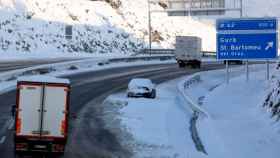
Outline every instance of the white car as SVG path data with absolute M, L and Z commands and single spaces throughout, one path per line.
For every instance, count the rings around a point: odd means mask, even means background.
M 156 93 L 155 86 L 150 79 L 138 78 L 134 79 L 133 79 L 129 82 L 128 87 L 127 93 L 127 97 L 139 97 L 152 98 L 156 98 Z

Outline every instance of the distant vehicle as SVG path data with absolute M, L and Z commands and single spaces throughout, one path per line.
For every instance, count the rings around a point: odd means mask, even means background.
M 276 65 L 276 68 L 278 71 L 280 68 L 280 63 L 279 59 L 276 63 L 277 67 Z
M 192 36 L 176 36 L 175 53 L 175 57 L 180 68 L 181 67 L 190 66 L 193 68 L 200 68 L 201 66 L 201 61 L 202 55 L 201 51 L 202 49 L 202 43 L 201 38 Z
M 38 152 L 62 154 L 64 153 L 68 132 L 69 99 L 70 89 L 70 84 L 69 80 L 52 77 L 43 76 L 39 75 L 40 76 L 28 77 L 23 77 L 18 79 L 17 86 L 17 90 L 15 122 L 15 133 L 14 137 L 15 145 L 15 150 L 16 154 L 21 154 L 27 152 Z
M 127 97 L 139 97 L 152 98 L 156 98 L 156 91 L 155 86 L 150 79 L 138 78 L 134 79 L 133 79 L 129 82 L 128 87 L 127 93 Z

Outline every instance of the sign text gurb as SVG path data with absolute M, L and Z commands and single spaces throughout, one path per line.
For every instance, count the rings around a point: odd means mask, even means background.
M 277 57 L 278 46 L 277 23 L 277 18 L 262 19 L 258 19 L 254 18 L 255 19 L 223 19 L 217 20 L 217 58 L 222 60 L 241 59 L 273 59 Z

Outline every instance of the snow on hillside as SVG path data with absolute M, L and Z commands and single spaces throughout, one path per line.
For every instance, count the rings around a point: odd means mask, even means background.
M 147 2 L 140 0 L 122 0 L 120 5 L 114 8 L 108 3 L 101 1 L 93 1 L 85 0 L 81 1 L 73 0 L 58 0 L 54 1 L 48 0 L 0 0 L 0 35 L 0 47 L 1 52 L 87 52 L 99 54 L 113 53 L 126 54 L 130 54 L 144 48 L 147 44 L 148 35 L 147 32 Z M 210 37 L 214 38 L 215 34 L 214 28 L 188 18 L 169 18 L 164 14 L 157 14 L 153 16 L 153 28 L 159 32 L 158 39 L 155 39 L 155 46 L 167 48 L 173 47 L 174 40 L 174 36 L 184 34 L 201 36 L 209 40 L 204 45 L 204 49 L 215 49 L 210 41 Z M 73 25 L 73 40 L 65 40 L 65 25 Z M 212 32 L 210 36 L 205 33 Z M 160 9 L 158 5 L 152 5 Z M 178 28 L 174 28 L 175 24 Z
M 278 122 L 280 119 L 280 78 L 279 71 L 280 67 L 279 63 L 278 65 L 275 72 L 273 74 L 271 82 L 269 83 L 270 87 L 270 90 L 268 90 L 267 94 L 264 100 L 263 107 L 267 110 L 269 114 L 272 119 Z M 278 127 L 277 129 L 279 129 Z
M 143 0 L 54 0 L 0 0 L 0 52 L 38 52 L 42 53 L 47 52 L 84 52 L 96 54 L 118 54 L 127 55 L 134 53 L 147 46 L 148 36 L 147 1 Z M 209 23 L 197 18 L 183 17 L 168 17 L 166 13 L 152 13 L 153 42 L 153 47 L 169 48 L 173 47 L 176 35 L 192 35 L 201 37 L 203 40 L 203 50 L 214 51 L 216 46 L 215 41 L 216 34 L 213 20 Z M 278 11 L 276 5 L 280 3 L 271 0 L 264 2 L 260 0 L 246 0 L 244 6 L 248 12 L 245 12 L 245 16 L 267 16 Z M 65 39 L 65 28 L 68 24 L 73 26 L 73 36 L 72 40 Z M 164 9 L 157 4 L 153 4 L 151 9 Z M 255 11 L 257 7 L 259 11 Z
M 280 13 L 279 9 L 280 1 L 276 0 L 243 0 L 244 2 L 244 11 L 245 9 L 244 16 L 247 17 L 265 17 L 269 16 L 276 17 L 280 17 Z
M 143 47 L 143 42 L 135 38 L 117 25 L 116 23 L 124 23 L 123 21 L 116 11 L 107 4 L 103 2 L 91 2 L 67 1 L 29 0 L 23 1 L 17 0 L 12 3 L 6 3 L 2 0 L 1 17 L 1 28 L 0 32 L 2 36 L 0 40 L 0 45 L 2 51 L 15 52 L 22 52 L 20 51 L 31 52 L 37 51 L 40 52 L 48 51 L 59 52 L 94 52 L 103 54 L 108 52 L 115 53 L 126 53 L 135 51 L 139 47 Z M 73 40 L 66 40 L 64 36 L 65 34 L 65 25 L 73 25 Z

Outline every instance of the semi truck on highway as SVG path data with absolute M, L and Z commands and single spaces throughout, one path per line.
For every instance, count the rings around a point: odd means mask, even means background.
M 68 127 L 69 104 L 70 84 L 69 79 L 61 79 L 53 77 L 41 76 L 35 76 L 31 77 L 23 77 L 18 79 L 17 85 L 17 89 L 15 123 L 15 133 L 14 137 L 15 149 L 16 154 L 20 154 L 28 152 L 38 152 L 62 154 L 64 153 L 65 147 L 67 141 Z
M 201 63 L 202 53 L 201 54 L 202 46 L 202 42 L 201 38 L 193 36 L 176 36 L 175 53 L 175 57 L 179 67 L 191 66 L 193 68 L 199 68 L 201 67 Z

